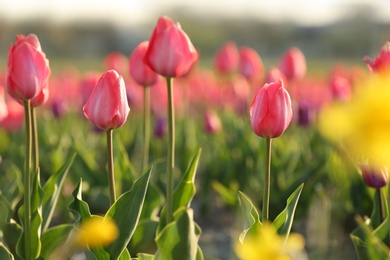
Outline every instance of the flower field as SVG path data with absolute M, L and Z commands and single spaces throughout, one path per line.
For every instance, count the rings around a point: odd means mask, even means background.
M 148 40 L 140 43 L 131 53 L 112 52 L 100 61 L 104 70 L 70 67 L 53 70 L 51 58 L 46 56 L 43 41 L 35 34 L 17 35 L 9 50 L 6 63 L 0 77 L 0 259 L 230 259 L 390 259 L 390 243 L 388 169 L 390 162 L 390 106 L 390 43 L 385 42 L 375 57 L 361 57 L 361 64 L 333 63 L 330 69 L 314 70 L 300 48 L 294 46 L 282 52 L 276 64 L 268 64 L 255 49 L 228 41 L 215 53 L 211 66 L 202 66 L 203 58 L 179 23 L 165 16 L 159 18 Z

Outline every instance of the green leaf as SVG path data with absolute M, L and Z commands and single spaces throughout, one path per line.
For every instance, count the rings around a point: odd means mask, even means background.
M 355 247 L 355 249 L 360 259 L 389 259 L 390 255 L 390 250 L 388 246 L 377 236 L 377 232 L 374 231 L 369 224 L 364 223 L 364 222 L 359 215 L 356 219 L 359 225 L 359 227 L 350 235 Z M 389 227 L 387 225 L 387 233 Z
M 33 180 L 31 194 L 31 252 L 31 256 L 34 260 L 39 257 L 41 249 L 41 242 L 40 238 L 41 234 L 41 225 L 42 221 L 41 210 L 41 203 L 44 196 L 44 192 L 40 186 L 39 182 L 39 178 L 40 174 L 38 169 L 34 176 L 33 175 Z M 23 227 L 22 230 L 22 234 L 17 244 L 16 249 L 18 255 L 24 258 L 25 254 L 25 235 Z M 19 218 L 22 224 L 22 227 L 25 226 L 24 219 L 25 209 L 23 204 L 18 212 Z
M 11 207 L 7 199 L 1 194 L 0 195 L 0 213 L 1 211 L 0 218 L 0 230 L 2 230 L 4 225 L 7 223 L 9 223 L 13 212 Z
M 289 197 L 287 200 L 287 204 L 284 210 L 277 216 L 273 222 L 274 227 L 277 229 L 279 234 L 282 234 L 286 236 L 286 240 L 287 240 L 292 226 L 295 212 L 298 202 L 301 193 L 304 185 L 303 182 Z
M 9 251 L 3 244 L 3 243 L 0 242 L 0 259 L 3 260 L 14 260 L 14 257 L 13 256 Z
M 42 225 L 42 233 L 49 227 L 52 216 L 59 197 L 61 192 L 62 187 L 65 179 L 68 173 L 70 168 L 75 160 L 76 154 L 74 153 L 68 161 L 54 174 L 48 179 L 43 188 L 45 195 L 43 199 L 42 205 L 42 216 L 43 220 Z
M 253 204 L 250 198 L 247 197 L 243 192 L 239 191 L 239 201 L 241 208 L 242 212 L 242 216 L 244 229 L 242 233 L 240 234 L 239 239 L 239 240 L 242 244 L 245 238 L 245 237 L 248 233 L 253 235 L 257 233 L 260 229 L 262 225 L 258 211 L 254 205 Z
M 164 194 L 161 191 L 158 186 L 152 183 L 150 183 L 147 191 L 145 201 L 140 218 L 141 219 L 158 219 L 158 215 L 165 200 Z
M 117 259 L 125 249 L 131 238 L 136 228 L 142 209 L 145 198 L 152 169 L 151 169 L 136 180 L 131 189 L 127 192 L 121 195 L 114 204 L 110 207 L 105 216 L 105 218 L 110 218 L 115 221 L 118 227 L 119 231 L 119 235 L 117 239 L 110 245 L 106 247 L 107 253 L 108 251 L 112 259 Z
M 41 255 L 44 257 L 48 258 L 54 251 L 56 249 L 63 245 L 73 228 L 73 225 L 69 224 L 62 224 L 64 225 L 59 225 L 52 228 L 47 229 L 43 234 L 41 239 L 42 243 L 42 248 Z
M 189 260 L 202 259 L 197 257 L 198 253 L 198 242 L 200 234 L 200 230 L 196 225 L 193 219 L 193 209 L 183 207 L 175 212 L 174 217 L 174 221 L 166 225 L 164 229 L 157 235 L 156 240 L 157 245 L 158 249 L 155 255 L 155 260 L 168 260 L 185 259 Z
M 140 253 L 138 254 L 136 259 L 139 260 L 154 260 L 154 255 L 147 254 L 143 253 Z
M 373 210 L 370 217 L 370 226 L 374 229 L 375 229 L 382 224 L 383 224 L 383 220 L 382 220 L 380 207 L 378 197 L 381 196 L 381 200 L 383 204 L 383 218 L 386 219 L 389 215 L 389 210 L 387 198 L 386 193 L 386 192 L 383 187 L 382 189 L 376 189 L 375 191 L 373 203 Z
M 146 219 L 142 220 L 140 220 L 132 237 L 128 246 L 128 247 L 130 251 L 131 255 L 135 255 L 140 252 L 142 252 L 151 253 L 156 251 L 156 245 L 154 240 L 159 222 L 158 220 Z
M 173 213 L 177 210 L 182 207 L 190 207 L 190 204 L 196 192 L 195 179 L 196 172 L 201 153 L 201 149 L 199 149 L 197 153 L 193 158 L 190 163 L 185 173 L 178 184 L 173 193 Z M 161 218 L 159 228 L 159 232 L 163 229 L 166 222 L 165 206 L 160 214 Z
M 6 223 L 3 228 L 3 239 L 5 243 L 10 251 L 14 256 L 17 256 L 16 250 L 16 246 L 18 241 L 21 236 L 22 233 L 21 228 L 17 223 Z

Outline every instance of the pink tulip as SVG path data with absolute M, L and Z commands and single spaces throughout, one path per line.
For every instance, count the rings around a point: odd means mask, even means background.
M 259 136 L 266 138 L 272 138 L 279 137 L 288 127 L 292 119 L 292 109 L 290 96 L 283 86 L 283 81 L 281 80 L 268 84 L 266 84 L 257 92 L 250 108 L 250 120 L 253 131 Z
M 83 77 L 80 83 L 80 89 L 82 100 L 82 104 L 84 105 L 87 101 L 89 97 L 97 83 L 100 77 L 100 75 L 96 72 L 87 72 Z
M 359 166 L 362 173 L 363 180 L 369 187 L 376 188 L 381 188 L 387 185 L 389 180 L 389 176 L 387 167 L 383 166 L 384 167 L 374 167 L 363 163 L 359 163 Z
M 344 77 L 335 75 L 331 78 L 330 82 L 330 86 L 333 99 L 336 100 L 342 101 L 346 101 L 350 100 L 352 93 L 352 87 L 350 81 Z
M 242 75 L 246 78 L 252 80 L 260 78 L 263 72 L 264 67 L 261 59 L 259 55 L 255 50 L 244 46 L 239 49 L 239 70 L 241 74 Z
M 145 54 L 144 60 L 147 65 L 157 73 L 165 77 L 173 77 L 182 76 L 186 74 L 197 60 L 198 58 L 198 54 L 186 33 L 181 28 L 179 23 L 175 23 L 169 18 L 165 16 L 159 17 L 159 19 L 150 39 L 148 48 Z
M 3 87 L 0 86 L 0 122 L 5 118 L 8 116 L 8 111 L 7 106 L 5 102 L 4 93 L 5 92 Z
M 103 64 L 103 68 L 106 70 L 115 70 L 119 73 L 122 74 L 127 73 L 127 67 L 128 63 L 127 58 L 124 54 L 118 51 L 112 51 L 114 52 L 110 52 L 104 59 Z
M 6 117 L 1 121 L 0 126 L 6 130 L 12 132 L 18 132 L 21 128 L 23 126 L 24 118 L 24 109 L 22 105 L 15 100 L 9 100 L 6 104 L 8 113 Z
M 144 86 L 150 86 L 156 83 L 158 79 L 158 74 L 151 69 L 148 65 L 146 65 L 143 59 L 147 50 L 149 45 L 149 41 L 144 41 L 139 44 L 134 50 L 131 55 L 129 60 L 130 74 L 132 77 L 139 85 Z
M 204 129 L 206 133 L 214 134 L 220 132 L 222 127 L 220 118 L 219 117 L 217 113 L 213 110 L 207 110 L 204 115 Z
M 378 56 L 373 61 L 367 56 L 365 56 L 363 60 L 364 60 L 368 67 L 371 72 L 379 72 L 383 71 L 388 70 L 390 69 L 390 42 L 386 42 L 383 46 Z
M 50 73 L 49 62 L 41 48 L 37 35 L 31 34 L 27 36 L 21 35 L 17 35 L 15 45 L 11 45 L 8 55 L 6 83 L 7 90 L 10 96 L 20 101 L 32 99 L 40 93 L 44 87 L 44 86 L 48 84 L 48 80 Z
M 286 77 L 280 69 L 276 67 L 272 67 L 267 73 L 264 80 L 264 84 L 279 81 L 277 80 L 282 79 L 285 85 L 286 85 L 286 81 L 287 81 Z
M 214 65 L 217 71 L 220 72 L 225 73 L 229 73 L 233 72 L 238 68 L 239 64 L 239 58 L 240 60 L 239 53 L 237 47 L 235 43 L 231 41 L 227 41 L 221 48 L 217 53 L 214 60 Z
M 300 49 L 293 47 L 288 50 L 284 55 L 281 60 L 279 66 L 280 69 L 286 77 L 287 79 L 292 80 L 301 79 L 305 76 L 306 72 L 306 61 L 305 57 L 301 51 Z
M 130 109 L 127 101 L 125 84 L 123 78 L 114 70 L 108 70 L 102 75 L 83 108 L 84 113 L 87 118 L 98 127 L 106 130 L 118 128 L 125 123 Z

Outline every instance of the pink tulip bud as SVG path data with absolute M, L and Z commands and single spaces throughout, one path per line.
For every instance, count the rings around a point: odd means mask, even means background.
M 89 97 L 97 83 L 100 77 L 100 75 L 96 72 L 89 72 L 85 74 L 80 83 L 80 89 L 82 100 L 82 104 L 84 105 L 87 101 Z
M 49 62 L 41 48 L 37 35 L 31 34 L 27 36 L 21 35 L 17 35 L 15 45 L 11 45 L 8 55 L 6 83 L 7 90 L 10 96 L 20 101 L 31 99 L 40 94 L 44 86 L 48 84 L 48 80 L 50 73 Z
M 360 171 L 361 169 L 363 179 L 366 184 L 370 187 L 375 188 L 381 188 L 387 185 L 389 180 L 389 176 L 387 167 L 383 166 L 384 167 L 373 167 L 366 164 L 360 163 L 359 162 Z
M 253 131 L 259 136 L 266 138 L 272 138 L 279 137 L 288 127 L 292 119 L 292 108 L 290 96 L 283 86 L 283 81 L 279 79 L 279 81 L 264 85 L 263 87 L 258 90 L 252 103 L 250 109 L 250 120 Z
M 44 86 L 41 91 L 38 95 L 31 99 L 31 105 L 32 107 L 36 107 L 44 105 L 48 100 L 49 96 L 49 90 L 47 82 Z
M 144 61 L 149 67 L 157 73 L 165 77 L 173 77 L 182 76 L 187 73 L 198 58 L 198 54 L 186 33 L 181 28 L 179 23 L 174 23 L 170 18 L 163 16 L 159 18 L 159 19 L 150 39 L 148 48 L 145 54 Z
M 231 41 L 227 41 L 221 48 L 217 53 L 215 57 L 214 64 L 215 67 L 218 72 L 226 73 L 230 73 L 235 71 L 238 68 L 239 64 L 239 58 L 240 60 L 239 53 L 237 47 L 235 43 Z
M 5 92 L 3 87 L 0 86 L 0 122 L 5 118 L 8 116 L 8 111 L 7 106 L 5 102 L 4 93 Z
M 278 67 L 272 67 L 267 73 L 264 80 L 264 84 L 267 83 L 275 82 L 279 80 L 280 79 L 282 79 L 284 83 L 285 87 L 287 87 L 286 84 L 287 80 L 285 76 Z
M 220 132 L 222 127 L 220 119 L 218 115 L 215 111 L 211 110 L 207 110 L 204 115 L 204 129 L 206 133 L 214 134 Z
M 365 56 L 363 60 L 367 65 L 370 71 L 373 72 L 378 72 L 385 71 L 390 69 L 390 42 L 386 42 L 383 46 L 378 56 L 373 61 L 367 56 Z
M 239 63 L 239 70 L 242 76 L 243 75 L 245 78 L 250 79 L 256 79 L 260 78 L 263 72 L 264 67 L 261 59 L 259 55 L 255 50 L 244 46 L 239 49 L 240 62 Z
M 18 132 L 21 128 L 23 124 L 24 120 L 24 109 L 22 105 L 18 102 L 15 100 L 9 100 L 6 104 L 8 113 L 6 117 L 1 121 L 0 126 L 6 130 L 12 132 Z
M 137 84 L 146 87 L 146 86 L 150 86 L 156 83 L 158 79 L 158 74 L 151 69 L 148 65 L 146 65 L 143 59 L 147 50 L 149 45 L 149 41 L 144 41 L 139 44 L 134 50 L 131 55 L 129 60 L 130 74 Z
M 352 87 L 350 81 L 344 77 L 335 75 L 331 78 L 330 82 L 330 86 L 333 99 L 336 100 L 342 101 L 346 101 L 350 100 L 352 93 Z
M 282 58 L 280 62 L 279 67 L 282 72 L 286 77 L 286 78 L 290 80 L 294 79 L 301 79 L 305 76 L 306 72 L 306 61 L 305 57 L 299 48 L 290 48 L 285 54 Z
M 114 70 L 108 70 L 102 75 L 83 108 L 84 114 L 88 119 L 98 127 L 106 130 L 118 128 L 125 123 L 130 109 L 127 101 L 125 84 L 123 78 Z

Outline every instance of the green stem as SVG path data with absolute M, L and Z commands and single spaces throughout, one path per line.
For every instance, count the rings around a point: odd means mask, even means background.
M 167 163 L 167 185 L 166 183 L 167 192 L 166 190 L 167 195 L 166 214 L 166 218 L 167 224 L 171 222 L 173 218 L 173 183 L 174 185 L 173 178 L 174 163 L 175 147 L 175 126 L 174 109 L 173 90 L 172 92 L 173 86 L 173 78 L 171 77 L 166 78 L 167 82 L 168 94 L 168 153 L 167 158 L 168 156 Z
M 272 138 L 266 138 L 266 170 L 264 180 L 264 193 L 263 198 L 262 217 L 262 221 L 264 222 L 269 220 L 269 210 L 270 190 L 270 180 L 271 160 L 271 152 Z
M 24 103 L 25 120 L 26 136 L 25 166 L 24 177 L 24 206 L 25 210 L 24 215 L 24 223 L 25 245 L 25 259 L 27 260 L 31 259 L 31 199 L 30 201 L 31 193 L 31 167 L 32 145 L 32 134 L 31 115 L 30 100 L 25 100 Z
M 31 107 L 31 112 L 32 132 L 32 164 L 33 174 L 35 174 L 36 173 L 39 166 L 39 154 L 38 137 L 37 128 L 36 113 L 36 109 L 33 107 Z
M 112 205 L 116 200 L 115 178 L 114 169 L 113 151 L 112 136 L 113 129 L 108 129 L 106 133 L 107 135 L 107 149 L 108 169 L 108 181 L 109 187 L 110 201 L 110 205 Z
M 143 127 L 144 133 L 144 138 L 143 157 L 141 169 L 141 173 L 145 172 L 148 164 L 149 159 L 149 155 L 150 135 L 150 87 L 148 86 L 144 86 L 144 123 Z
M 382 223 L 384 219 L 384 207 L 381 193 L 381 189 L 379 188 L 377 188 L 377 196 L 379 208 L 379 211 L 380 223 Z

